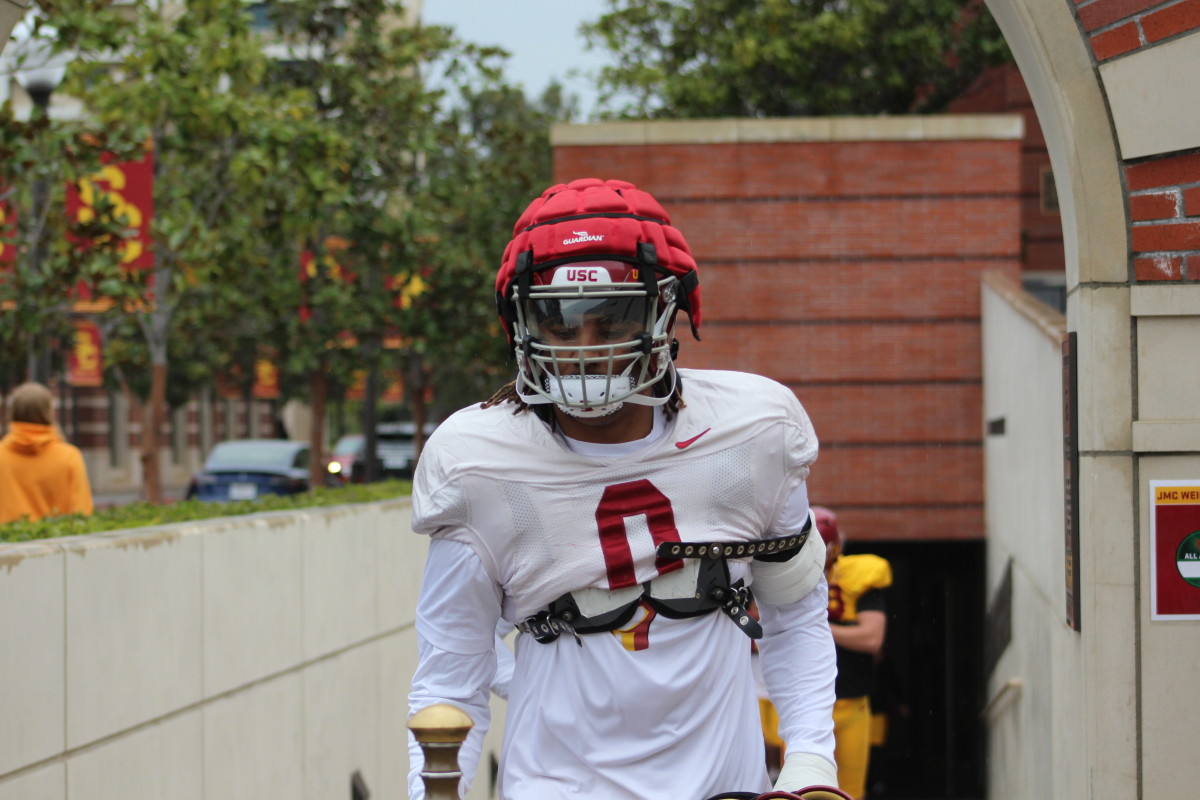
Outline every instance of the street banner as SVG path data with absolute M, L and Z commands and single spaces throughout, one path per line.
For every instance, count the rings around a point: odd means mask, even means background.
M 279 370 L 276 364 L 265 358 L 259 358 L 255 364 L 255 381 L 252 388 L 252 396 L 256 399 L 278 399 L 280 395 Z
M 404 385 L 402 379 L 397 375 L 392 375 L 391 380 L 386 383 L 380 398 L 380 403 L 391 404 L 400 404 L 404 402 Z M 385 381 L 387 376 L 385 373 Z
M 154 266 L 151 242 L 150 226 L 154 211 L 153 188 L 154 152 L 148 149 L 142 159 L 111 164 L 112 156 L 102 157 L 103 166 L 100 171 L 79 181 L 67 183 L 66 202 L 68 217 L 74 221 L 87 222 L 95 216 L 95 209 L 104 195 L 111 202 L 118 217 L 124 217 L 129 228 L 135 231 L 135 235 L 125 240 L 122 249 L 122 264 L 129 269 L 148 269 Z
M 120 247 L 122 266 L 131 270 L 149 270 L 155 266 L 152 248 L 151 223 L 154 211 L 154 155 L 152 149 L 148 148 L 140 160 L 115 162 L 109 153 L 102 156 L 103 167 L 92 175 L 75 182 L 68 182 L 66 188 L 66 208 L 69 220 L 84 223 L 94 218 L 98 206 L 105 197 L 112 203 L 116 217 L 122 217 L 133 235 L 125 239 Z M 77 288 L 77 299 L 85 302 L 95 299 L 91 287 L 81 283 Z
M 265 400 L 278 399 L 280 395 L 280 372 L 278 366 L 270 358 L 260 357 L 255 362 L 253 369 L 253 381 L 250 386 L 250 398 Z M 234 363 L 227 373 L 217 374 L 214 382 L 217 396 L 223 399 L 242 400 L 245 396 L 245 383 L 243 379 L 244 372 L 240 365 Z
M 1151 616 L 1153 620 L 1200 620 L 1200 479 L 1149 481 L 1151 541 Z
M 347 282 L 355 280 L 355 275 L 343 267 L 337 256 L 349 248 L 350 242 L 342 237 L 327 236 L 324 243 L 324 256 L 318 261 L 311 249 L 301 250 L 298 274 L 302 286 L 319 277 L 336 282 Z M 312 310 L 306 299 L 299 308 L 299 315 L 302 322 L 308 322 L 312 316 Z
M 400 404 L 404 402 L 404 386 L 402 378 L 396 372 L 386 371 L 381 374 L 381 380 L 383 387 L 378 400 L 381 404 Z M 352 382 L 345 392 L 344 399 L 351 401 L 361 401 L 365 399 L 366 393 L 366 370 L 356 370 L 352 375 Z
M 388 276 L 385 280 L 385 289 L 393 295 L 393 306 L 401 310 L 409 310 L 420 297 L 430 288 L 420 272 L 412 275 L 402 274 Z
M 101 331 L 96 323 L 88 320 L 74 320 L 75 331 L 74 342 L 68 357 L 67 382 L 71 387 L 99 387 L 103 385 L 103 367 Z
M 344 399 L 351 401 L 360 401 L 365 398 L 366 380 L 366 372 L 363 370 L 355 370 L 351 376 L 351 382 L 345 392 Z
M 16 215 L 11 205 L 5 201 L 0 201 L 0 273 L 10 271 L 16 259 L 16 248 L 14 239 L 17 233 L 16 226 Z
M 215 376 L 215 391 L 218 397 L 222 399 L 233 400 L 238 400 L 242 399 L 243 394 L 235 375 L 234 376 L 219 374 Z

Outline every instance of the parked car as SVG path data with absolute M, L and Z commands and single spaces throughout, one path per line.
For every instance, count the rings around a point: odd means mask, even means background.
M 385 477 L 412 479 L 416 459 L 415 442 L 416 424 L 411 422 L 391 423 L 380 423 L 377 427 L 377 457 L 380 463 L 380 476 Z M 328 466 L 329 472 L 344 482 L 361 482 L 365 479 L 364 435 L 360 433 L 342 435 L 334 445 Z M 426 439 L 437 427 L 437 423 L 425 423 L 424 432 Z
M 227 440 L 217 444 L 210 453 L 202 469 L 195 474 L 188 487 L 186 498 L 208 501 L 250 500 L 266 494 L 288 495 L 307 491 L 309 487 L 309 465 L 310 449 L 306 442 L 272 439 Z
M 363 434 L 348 434 L 340 437 L 333 446 L 327 466 L 331 479 L 341 483 L 351 482 L 355 464 L 358 463 L 361 472 L 361 462 L 363 447 Z M 361 482 L 361 476 L 354 482 Z

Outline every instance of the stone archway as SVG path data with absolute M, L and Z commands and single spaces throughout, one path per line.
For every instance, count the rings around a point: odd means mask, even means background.
M 1200 15 L 1186 3 L 1104 0 L 986 0 L 1009 43 L 1028 86 L 1045 135 L 1059 191 L 1066 256 L 1068 329 L 1078 336 L 1080 555 L 1082 628 L 1065 654 L 1077 666 L 1079 685 L 1065 692 L 1075 726 L 1043 731 L 1046 739 L 1076 741 L 1072 763 L 1059 765 L 1043 796 L 1101 798 L 1192 796 L 1200 774 L 1185 733 L 1200 710 L 1200 703 L 1185 691 L 1200 660 L 1200 622 L 1152 620 L 1151 538 L 1147 496 L 1148 480 L 1200 477 L 1200 401 L 1196 397 L 1195 339 L 1200 330 L 1200 200 L 1200 130 L 1200 91 L 1193 77 L 1200 66 Z M 992 751 L 992 757 L 1019 767 L 1021 755 Z M 1027 741 L 1021 747 L 1050 747 L 1051 741 Z
M 12 29 L 28 10 L 30 4 L 22 0 L 0 0 L 0 51 L 2 51 L 9 38 Z

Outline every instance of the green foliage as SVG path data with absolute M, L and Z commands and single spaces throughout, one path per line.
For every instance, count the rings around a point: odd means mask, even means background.
M 103 198 L 94 205 L 92 218 L 86 220 L 70 219 L 65 211 L 66 186 L 80 183 L 99 169 L 104 152 L 121 154 L 140 149 L 141 143 L 116 134 L 95 131 L 76 121 L 53 120 L 36 108 L 27 119 L 18 119 L 9 100 L 0 107 L 0 238 L 7 260 L 0 268 L 0 392 L 21 381 L 32 364 L 43 381 L 62 366 L 62 354 L 72 341 L 71 302 L 80 283 L 115 298 L 129 297 L 127 276 L 120 266 L 120 245 L 131 233 L 125 213 Z M 22 48 L 10 48 L 16 60 L 15 70 L 40 63 L 59 45 L 54 31 L 38 20 Z
M 252 501 L 238 501 L 223 503 L 185 501 L 164 505 L 137 503 L 99 511 L 90 516 L 72 515 L 35 521 L 21 520 L 0 525 L 0 542 L 18 542 L 80 535 L 108 531 L 124 530 L 220 517 L 235 516 L 270 511 L 280 511 L 355 503 L 363 503 L 408 496 L 411 492 L 411 483 L 407 481 L 386 481 L 372 484 L 353 484 L 336 488 L 323 488 L 297 495 L 267 495 Z
M 278 254 L 287 253 L 287 242 L 304 241 L 314 258 L 296 299 L 277 297 L 282 330 L 270 339 L 286 343 L 285 370 L 302 387 L 301 377 L 318 369 L 333 379 L 335 389 L 351 384 L 350 370 L 375 364 L 403 373 L 410 403 L 432 384 L 436 418 L 493 391 L 507 353 L 495 321 L 492 287 L 495 270 L 519 211 L 550 181 L 549 125 L 574 113 L 570 102 L 556 87 L 535 104 L 499 79 L 503 51 L 459 41 L 448 28 L 376 24 L 401 17 L 401 6 L 387 0 L 354 2 L 332 9 L 318 0 L 299 0 L 270 7 L 287 46 L 296 54 L 315 50 L 332 55 L 281 76 L 315 98 L 314 124 L 329 136 L 349 143 L 337 169 L 322 171 L 320 187 L 286 180 L 277 187 Z M 346 244 L 336 252 L 325 251 L 331 233 Z M 329 343 L 348 336 L 357 344 L 348 348 L 329 348 Z M 286 255 L 279 271 L 295 264 L 295 253 Z
M 493 390 L 507 352 L 495 322 L 490 286 L 514 218 L 550 179 L 549 124 L 574 112 L 558 87 L 535 103 L 501 82 L 502 50 L 463 43 L 449 29 L 405 23 L 411 16 L 398 0 L 279 0 L 265 4 L 274 31 L 254 31 L 243 0 L 192 0 L 164 5 L 153 0 L 57 0 L 46 7 L 56 29 L 54 45 L 75 55 L 62 92 L 82 101 L 94 152 L 74 167 L 80 175 L 91 172 L 101 149 L 128 158 L 147 140 L 155 148 L 154 269 L 134 275 L 100 259 L 103 249 L 90 250 L 84 271 L 112 306 L 104 316 L 106 380 L 126 386 L 153 408 L 181 402 L 222 375 L 250 380 L 256 358 L 271 357 L 281 366 L 284 396 L 308 397 L 311 376 L 327 378 L 336 395 L 357 370 L 376 363 L 405 371 L 412 396 L 430 380 L 442 414 Z M 66 316 L 46 312 L 0 331 L 0 382 L 23 374 L 29 341 Z M 24 154 L 26 132 L 12 127 L 10 163 L 57 170 L 50 183 L 61 188 L 69 148 L 43 141 L 39 158 Z M 125 234 L 120 219 L 104 218 L 108 239 Z M 46 291 L 60 303 L 73 272 Z M 14 303 L 31 291 L 7 282 Z M 10 185 L 29 184 L 32 171 Z M 66 241 L 59 231 L 45 241 Z
M 277 275 L 296 268 L 299 242 L 312 256 L 305 280 L 285 295 L 276 294 L 278 332 L 271 340 L 286 342 L 285 370 L 297 385 L 317 370 L 333 378 L 335 387 L 350 385 L 350 370 L 376 365 L 404 371 L 412 397 L 429 377 L 424 367 L 431 355 L 451 359 L 450 374 L 459 375 L 495 358 L 495 352 L 469 334 L 486 327 L 491 301 L 485 290 L 498 249 L 486 258 L 462 258 L 448 247 L 447 217 L 480 213 L 485 207 L 469 207 L 466 194 L 441 192 L 435 165 L 446 157 L 468 168 L 487 155 L 445 101 L 446 86 L 498 87 L 500 51 L 459 42 L 446 28 L 396 24 L 406 13 L 401 4 L 384 0 L 362 0 L 333 7 L 320 0 L 301 0 L 269 6 L 293 67 L 278 76 L 313 98 L 312 130 L 343 146 L 338 159 L 319 159 L 330 166 L 319 171 L 298 170 L 272 187 Z M 305 128 L 275 156 L 295 151 Z M 325 57 L 306 61 L 302 54 L 317 50 Z M 336 341 L 353 342 L 353 347 L 330 347 Z
M 437 389 L 438 416 L 488 396 L 510 377 L 505 361 L 512 356 L 494 311 L 494 275 L 520 212 L 551 182 L 552 170 L 549 128 L 552 121 L 569 119 L 576 111 L 555 83 L 534 103 L 511 87 L 462 87 L 446 121 L 447 141 L 469 140 L 473 157 L 465 159 L 459 148 L 448 144 L 430 156 L 426 171 L 434 212 L 433 229 L 439 232 L 428 255 L 432 266 L 429 295 L 423 300 L 424 315 L 412 320 L 411 335 L 423 343 Z
M 620 115 L 645 118 L 770 117 L 934 112 L 960 93 L 984 66 L 1011 60 L 1002 36 L 981 0 L 616 0 L 610 0 L 610 12 L 582 28 L 589 44 L 612 52 L 615 64 L 600 71 L 601 105 Z

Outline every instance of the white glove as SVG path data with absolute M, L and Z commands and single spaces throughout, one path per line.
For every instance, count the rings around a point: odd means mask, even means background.
M 825 758 L 816 754 L 800 752 L 792 752 L 787 754 L 774 786 L 774 790 L 800 793 L 801 788 L 817 786 L 837 787 L 837 777 L 835 765 Z

